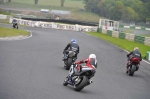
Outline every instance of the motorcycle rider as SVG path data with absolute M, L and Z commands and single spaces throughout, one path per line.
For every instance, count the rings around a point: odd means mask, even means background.
M 141 61 L 142 61 L 141 53 L 140 52 L 138 47 L 135 47 L 133 51 L 132 51 L 128 54 L 127 55 L 128 59 L 127 60 L 127 67 L 126 65 L 127 70 L 126 73 L 128 73 L 128 67 L 130 66 L 131 60 L 131 59 L 136 57 L 137 58 Z M 139 68 L 139 64 L 136 69 L 136 72 Z
M 79 52 L 79 45 L 77 43 L 76 39 L 72 39 L 71 41 L 72 42 L 68 44 L 65 48 L 63 52 L 64 55 L 63 60 L 63 61 L 68 58 L 66 57 L 68 53 L 69 49 L 70 50 L 75 52 L 75 56 L 74 57 L 76 61 L 77 57 L 77 56 Z
M 97 62 L 96 55 L 94 54 L 90 54 L 88 58 L 87 59 L 76 62 L 73 64 L 74 68 L 77 68 L 75 69 L 79 71 L 78 72 L 82 71 L 80 69 L 83 67 L 89 67 L 93 69 L 94 70 L 95 70 L 91 78 L 90 76 L 91 79 L 93 77 L 95 73 L 96 71 L 97 66 Z M 69 74 L 70 73 L 67 77 L 68 77 L 68 83 L 72 83 L 72 79 L 71 78 L 75 72 L 74 69 L 73 70 L 69 70 Z M 91 81 L 93 80 L 89 79 L 89 84 L 93 82 Z M 80 65 L 82 64 L 85 63 L 87 64 L 84 66 Z
M 18 28 L 18 24 L 16 19 L 13 19 L 12 22 L 13 27 L 15 27 L 16 24 Z

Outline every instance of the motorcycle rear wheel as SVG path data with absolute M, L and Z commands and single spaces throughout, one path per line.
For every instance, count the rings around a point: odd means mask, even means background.
M 69 70 L 71 65 L 73 61 L 72 62 L 72 58 L 68 58 L 67 62 L 65 63 L 67 63 L 65 68 L 67 69 L 65 70 Z
M 132 65 L 132 67 L 129 71 L 129 76 L 133 76 L 135 71 L 136 71 L 136 66 L 134 65 Z

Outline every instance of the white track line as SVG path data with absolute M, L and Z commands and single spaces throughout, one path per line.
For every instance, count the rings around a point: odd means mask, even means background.
M 118 48 L 123 50 L 128 53 L 130 53 L 128 51 L 121 48 L 117 46 L 110 43 L 109 42 L 102 39 L 100 40 L 102 40 L 110 44 L 111 45 L 112 45 Z M 100 39 L 101 38 L 99 38 L 88 34 L 83 32 L 80 32 L 90 36 Z M 148 64 L 150 64 L 150 62 L 147 61 L 143 59 L 141 60 L 145 62 Z

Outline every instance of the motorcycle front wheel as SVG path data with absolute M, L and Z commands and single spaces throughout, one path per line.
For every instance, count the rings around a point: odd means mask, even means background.
M 67 86 L 68 85 L 67 80 L 68 82 L 68 77 L 66 77 L 63 83 L 64 86 Z
M 79 80 L 81 80 L 76 84 L 74 86 L 74 90 L 76 91 L 80 91 L 86 86 L 88 82 L 88 78 L 86 76 L 82 76 L 82 78 L 81 76 Z

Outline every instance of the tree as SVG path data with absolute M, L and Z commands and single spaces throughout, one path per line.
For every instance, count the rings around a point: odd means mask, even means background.
M 8 2 L 11 2 L 11 0 L 8 0 Z
M 112 13 L 110 18 L 114 20 L 120 20 L 122 16 L 122 10 L 124 7 L 123 3 L 121 2 L 123 1 L 116 1 L 114 6 L 112 7 L 111 12 Z
M 149 2 L 149 0 L 140 0 L 145 3 L 145 2 Z
M 61 0 L 61 7 L 64 7 L 64 4 L 65 0 Z
M 34 0 L 35 4 L 37 5 L 38 4 L 38 0 Z
M 122 16 L 122 20 L 130 22 L 133 21 L 138 21 L 139 19 L 139 17 L 137 13 L 130 7 L 125 7 L 123 10 Z
M 114 20 L 132 21 L 136 21 L 145 22 L 146 20 L 146 18 L 150 18 L 150 0 L 84 0 L 85 6 L 85 10 L 89 12 L 95 13 L 102 17 L 108 18 Z

